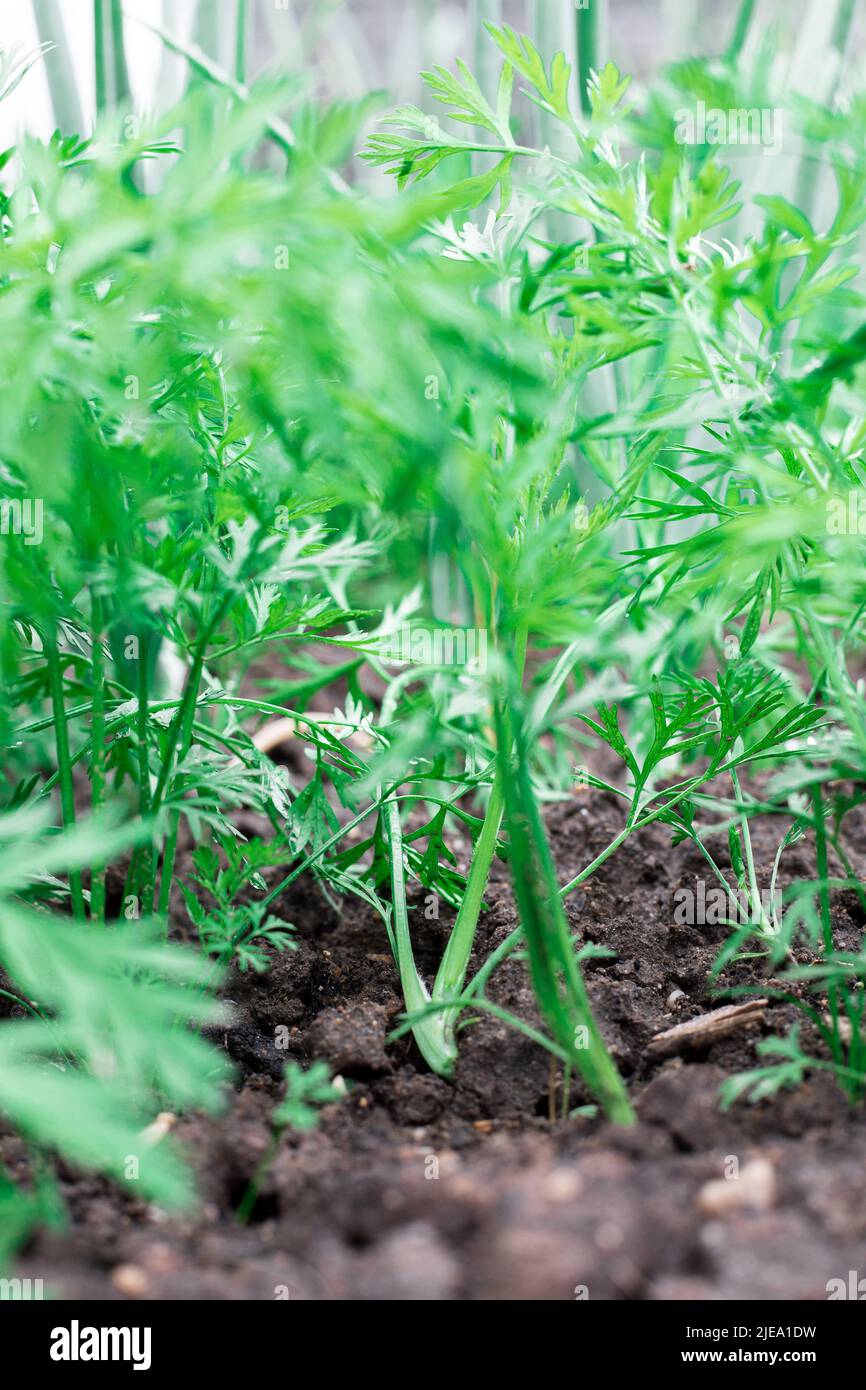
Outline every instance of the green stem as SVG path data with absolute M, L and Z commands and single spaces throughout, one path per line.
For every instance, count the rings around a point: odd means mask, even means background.
M 178 762 L 182 762 L 190 748 L 196 707 L 207 648 L 212 637 L 234 597 L 230 592 L 220 602 L 210 621 L 204 624 L 194 651 L 193 660 L 177 715 L 172 724 L 156 790 L 151 805 L 151 813 L 155 813 L 161 804 L 176 755 Z M 163 853 L 158 911 L 160 916 L 167 920 L 180 820 L 180 810 L 172 813 Z
M 551 5 L 548 0 L 533 0 L 530 21 L 530 32 L 547 68 L 555 53 L 563 49 L 563 13 L 558 5 Z M 561 129 L 558 120 L 539 107 L 534 115 L 538 125 L 539 143 L 541 148 L 552 148 Z
M 454 996 L 462 989 L 473 945 L 484 894 L 493 860 L 504 809 L 504 799 L 501 773 L 497 771 L 488 802 L 482 827 L 476 842 L 465 892 L 434 982 L 432 998 L 438 1001 Z M 452 1068 L 457 1055 L 455 1026 L 459 1008 L 441 1016 L 445 1044 L 451 1058 Z
M 741 0 L 733 34 L 725 56 L 728 63 L 735 64 L 745 45 L 752 20 L 756 0 Z
M 150 815 L 150 781 L 148 747 L 149 686 L 148 673 L 149 644 L 147 631 L 142 628 L 139 638 L 138 691 L 138 707 L 136 716 L 138 751 L 139 797 L 139 814 L 143 821 Z M 148 844 L 141 848 L 137 871 L 145 893 L 152 895 L 152 850 Z M 143 912 L 149 912 L 153 903 L 149 900 L 141 905 Z M 136 891 L 134 883 L 131 891 Z
M 856 0 L 839 0 L 838 7 L 831 36 L 831 47 L 841 55 L 845 54 L 856 8 Z
M 433 999 L 442 999 L 459 992 L 462 988 L 489 873 L 495 853 L 498 834 L 504 809 L 504 799 L 501 775 L 497 772 L 490 794 L 483 823 L 475 846 L 466 888 L 461 905 L 437 974 L 433 990 Z
M 108 79 L 107 68 L 105 0 L 94 0 L 93 10 L 94 20 L 94 58 L 95 80 L 95 100 L 97 117 L 101 116 L 108 107 Z
M 481 830 L 474 848 L 466 889 L 433 985 L 432 998 L 437 1001 L 459 994 L 462 989 L 474 941 L 484 894 L 495 853 L 505 805 L 501 758 L 508 755 L 508 748 L 497 752 L 497 767 Z M 445 1045 L 451 1058 L 451 1069 L 456 1059 L 457 1053 L 455 1027 L 460 1010 L 456 1009 L 441 1016 Z M 526 626 L 522 625 L 518 630 L 516 642 L 517 682 L 522 681 L 528 636 Z
M 103 644 L 103 607 L 101 598 L 93 593 L 92 600 L 92 645 L 91 666 L 92 704 L 91 727 L 91 787 L 93 812 L 98 813 L 103 803 L 105 788 L 105 668 Z M 105 866 L 92 869 L 91 887 L 90 917 L 93 922 L 102 923 L 105 917 Z
M 593 1091 L 600 1098 L 606 1115 L 614 1124 L 629 1126 L 636 1124 L 636 1117 L 624 1082 L 609 1052 L 596 1022 L 580 968 L 571 951 L 570 984 L 582 1025 L 587 1028 L 590 1041 L 589 1053 L 592 1059 L 591 1067 L 581 1067 L 585 1079 L 589 1080 Z M 581 1054 L 577 1054 L 576 1062 L 578 1066 Z
M 530 973 L 538 1006 L 550 1033 L 565 1051 L 613 1123 L 630 1125 L 636 1121 L 627 1092 L 595 1020 L 557 884 L 555 868 L 538 801 L 532 788 L 525 732 L 517 696 L 511 698 L 515 756 L 513 768 L 509 762 L 501 707 L 498 717 L 510 845 L 509 863 L 514 892 L 528 953 Z
M 422 1010 L 432 1001 L 416 967 L 409 928 L 406 900 L 402 829 L 398 802 L 390 796 L 383 806 L 385 830 L 389 843 L 393 924 L 393 945 L 399 972 L 404 1000 L 409 1015 Z M 434 1072 L 448 1077 L 453 1069 L 453 1056 L 444 1043 L 442 1013 L 419 1019 L 412 1027 L 413 1036 L 425 1060 Z
M 587 867 L 572 878 L 560 890 L 560 894 L 563 898 L 592 875 L 628 837 L 636 827 L 629 821 L 611 842 L 591 862 Z
M 814 787 L 811 794 L 816 840 L 816 867 L 818 879 L 823 949 L 825 959 L 832 955 L 834 946 L 828 881 L 828 853 L 823 801 L 820 788 Z M 828 1004 L 831 1017 L 834 1046 L 833 1051 L 837 1060 L 841 1060 L 842 1052 L 839 1028 L 838 987 L 834 984 L 828 987 Z
M 74 827 L 76 821 L 71 761 L 64 698 L 63 680 L 56 631 L 52 621 L 45 631 L 44 641 L 55 734 L 62 818 L 64 827 L 68 829 Z M 84 903 L 80 870 L 70 870 L 69 881 L 74 915 L 82 920 L 85 916 Z
M 32 0 L 33 13 L 40 42 L 45 43 L 50 42 L 53 46 L 44 53 L 44 63 L 47 76 L 54 121 L 63 134 L 84 133 L 84 123 L 71 60 L 68 40 L 58 0 Z
M 235 80 L 239 83 L 244 84 L 246 80 L 246 45 L 247 23 L 247 0 L 236 0 L 235 47 Z
M 131 94 L 125 52 L 122 0 L 110 0 L 110 23 L 113 76 L 113 100 L 115 105 L 124 108 L 129 108 Z
M 580 107 L 585 117 L 591 117 L 592 111 L 587 89 L 591 72 L 599 70 L 603 44 L 605 0 L 589 0 L 576 9 L 576 64 Z
M 761 902 L 755 869 L 748 817 L 742 795 L 738 774 L 735 768 L 732 768 L 730 774 L 735 797 L 735 801 L 745 853 L 748 876 L 749 896 L 752 905 L 753 917 L 760 925 L 761 935 L 773 935 L 772 923 L 768 921 Z
M 211 620 L 203 627 L 194 651 L 192 664 L 169 733 L 151 806 L 152 813 L 158 810 L 162 802 L 175 757 L 175 751 L 179 744 L 182 750 L 178 756 L 184 756 L 187 749 L 183 747 L 184 739 L 190 738 L 206 651 L 212 636 L 233 599 L 233 594 L 224 596 Z M 286 710 L 278 706 L 270 706 L 268 711 L 286 715 Z M 171 707 L 172 703 L 163 701 L 154 705 L 155 710 Z M 261 703 L 243 700 L 241 704 L 261 708 Z
M 246 1224 L 254 1208 L 264 1181 L 277 1154 L 283 1127 L 273 1129 L 270 1140 L 265 1152 L 255 1170 L 242 1199 L 236 1210 L 235 1217 L 239 1224 Z
M 177 742 L 177 761 L 182 762 L 190 747 L 193 721 L 203 667 L 204 645 L 200 643 L 197 649 L 180 712 L 179 738 Z M 167 919 L 170 902 L 170 896 L 180 821 L 180 809 L 172 813 L 163 853 L 158 910 L 159 915 Z
M 469 11 L 469 30 L 473 46 L 473 70 L 485 95 L 494 105 L 500 67 L 501 54 L 485 28 L 486 24 L 500 25 L 502 21 L 502 0 L 470 0 Z M 476 154 L 471 156 L 474 173 L 480 173 L 483 166 Z

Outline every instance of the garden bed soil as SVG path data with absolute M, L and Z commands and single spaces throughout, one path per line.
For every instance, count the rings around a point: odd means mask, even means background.
M 359 900 L 333 905 L 308 875 L 276 902 L 277 911 L 296 925 L 298 950 L 276 957 L 264 975 L 233 973 L 224 989 L 234 1017 L 216 1036 L 237 1067 L 237 1084 L 222 1115 L 181 1117 L 172 1132 L 197 1169 L 203 1202 L 198 1212 L 177 1217 L 61 1165 L 61 1184 L 70 1219 L 65 1233 L 40 1232 L 15 1268 L 65 1298 L 410 1300 L 589 1299 L 825 1299 L 828 1280 L 866 1269 L 866 1118 L 823 1073 L 770 1101 L 720 1111 L 717 1090 L 725 1077 L 755 1065 L 755 1042 L 763 1033 L 784 1033 L 797 1016 L 791 1005 L 770 1003 L 764 1021 L 694 1054 L 656 1059 L 646 1049 L 654 1033 L 714 1008 L 707 977 L 726 928 L 675 924 L 674 892 L 705 876 L 706 866 L 688 842 L 673 849 L 663 827 L 652 827 L 627 842 L 566 905 L 575 934 L 617 953 L 587 964 L 587 981 L 596 1014 L 633 1097 L 640 1122 L 626 1131 L 585 1113 L 550 1123 L 551 1074 L 547 1052 L 488 1014 L 466 1029 L 454 1084 L 428 1073 L 410 1038 L 387 1043 L 402 1007 L 384 926 Z M 349 1089 L 309 1134 L 285 1133 L 248 1224 L 239 1226 L 235 1213 L 266 1147 L 284 1063 L 325 1058 Z M 620 828 L 622 809 L 608 794 L 589 791 L 551 809 L 547 821 L 561 881 L 583 868 Z M 479 931 L 474 967 L 514 928 L 516 916 L 505 867 L 496 865 Z M 524 963 L 510 959 L 492 979 L 490 998 L 532 1022 L 537 1018 Z M 420 965 L 435 972 L 453 915 L 447 906 L 431 921 L 419 895 L 411 916 Z M 854 894 L 834 899 L 834 925 L 839 946 L 858 950 L 864 922 Z M 753 831 L 759 876 L 765 883 L 780 833 L 779 822 L 757 819 Z M 26 1176 L 22 1145 L 8 1133 L 0 1139 L 0 1158 L 16 1177 Z M 866 822 L 848 817 L 848 844 L 859 872 L 866 861 Z M 784 853 L 786 879 L 814 871 L 805 841 Z M 760 963 L 741 963 L 727 974 L 730 984 L 761 981 Z M 191 932 L 177 899 L 175 934 Z M 572 1107 L 588 1100 L 576 1087 Z

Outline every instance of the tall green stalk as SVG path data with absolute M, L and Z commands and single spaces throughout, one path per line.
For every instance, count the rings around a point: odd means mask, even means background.
M 497 754 L 497 767 L 481 830 L 475 844 L 466 889 L 433 985 L 432 1000 L 440 1002 L 455 996 L 462 990 L 475 937 L 484 894 L 492 865 L 504 811 L 502 759 L 509 752 L 500 745 Z M 443 1044 L 449 1059 L 449 1072 L 453 1069 L 457 1055 L 455 1027 L 460 1010 L 447 1010 L 442 1016 Z M 528 635 L 524 624 L 519 630 L 516 645 L 517 680 L 522 681 Z M 510 732 L 506 727 L 506 737 L 510 739 Z
M 58 0 L 32 0 L 34 18 L 40 43 L 53 45 L 45 52 L 44 60 L 54 121 L 57 127 L 65 134 L 84 132 L 84 121 L 68 41 L 61 10 Z
M 105 790 L 105 737 L 106 731 L 105 708 L 105 668 L 103 642 L 103 605 L 101 599 L 95 592 L 92 596 L 92 631 L 91 678 L 92 700 L 91 729 L 91 792 L 92 808 L 95 814 L 100 810 L 103 803 Z M 92 922 L 102 923 L 105 919 L 105 866 L 92 868 L 90 914 Z
M 95 100 L 97 119 L 108 109 L 109 97 L 106 32 L 106 0 L 94 0 L 93 10 L 94 22 L 94 60 L 95 82 Z
M 64 695 L 63 680 L 56 628 L 53 621 L 49 621 L 43 632 L 43 636 L 54 725 L 62 819 L 64 828 L 72 828 L 76 823 L 72 769 Z M 72 869 L 69 873 L 70 890 L 74 915 L 81 919 L 86 917 L 80 869 Z
M 737 62 L 745 46 L 751 25 L 756 4 L 756 0 L 741 0 L 730 43 L 725 55 L 727 61 L 733 64 Z
M 531 33 L 545 63 L 549 67 L 553 55 L 566 47 L 562 7 L 547 0 L 533 0 L 531 8 Z M 539 107 L 535 114 L 539 132 L 539 144 L 541 148 L 549 147 L 554 153 L 560 153 L 565 132 L 561 123 Z
M 476 841 L 466 887 L 456 919 L 434 983 L 433 998 L 441 1000 L 460 992 L 463 985 L 485 891 L 495 852 L 504 809 L 504 800 L 501 774 L 498 769 L 489 797 L 481 830 Z
M 502 765 L 510 849 L 511 875 L 538 1005 L 550 1033 L 614 1123 L 631 1126 L 635 1120 L 628 1094 L 595 1021 L 559 892 L 555 868 L 539 807 L 532 786 L 521 713 L 515 696 L 508 718 L 514 729 L 514 762 L 504 755 Z M 501 706 L 498 711 L 500 747 L 506 746 L 506 713 Z
M 147 630 L 142 628 L 139 640 L 137 729 L 138 755 L 139 811 L 142 820 L 146 820 L 150 813 L 149 728 L 149 643 Z M 152 848 L 146 842 L 140 852 L 140 880 L 146 891 L 152 877 Z
M 176 717 L 170 729 L 160 773 L 150 807 L 151 814 L 155 814 L 161 804 L 175 761 L 182 762 L 191 747 L 196 705 L 208 646 L 234 596 L 230 591 L 219 601 L 210 619 L 204 624 L 195 646 L 192 662 Z M 160 916 L 167 919 L 179 828 L 180 810 L 172 812 L 163 852 L 158 909 Z
M 112 55 L 113 85 L 113 104 L 120 108 L 129 108 L 131 94 L 125 50 L 122 0 L 110 0 L 110 24 Z
M 165 788 L 176 748 L 178 762 L 182 762 L 190 748 L 196 703 L 201 680 L 206 642 L 209 634 L 207 630 L 197 646 L 175 725 L 175 738 L 170 740 L 168 757 L 164 763 L 161 776 L 154 799 L 154 810 L 158 805 Z M 170 903 L 170 896 L 179 829 L 180 815 L 179 810 L 172 813 L 163 853 L 158 910 L 160 916 L 167 917 Z
M 243 85 L 246 81 L 246 46 L 248 17 L 247 0 L 236 0 L 235 33 L 235 54 L 234 75 L 237 82 Z
M 421 1013 L 430 1002 L 430 996 L 420 976 L 415 963 L 407 911 L 402 829 L 400 819 L 399 803 L 392 796 L 384 802 L 384 830 L 388 841 L 391 883 L 393 948 L 399 970 L 403 995 L 407 1010 L 410 1014 Z M 445 1045 L 442 1013 L 434 1013 L 417 1021 L 412 1028 L 413 1036 L 425 1060 L 434 1072 L 448 1076 L 453 1068 L 453 1058 Z
M 829 871 L 827 841 L 822 789 L 815 787 L 811 795 L 816 843 L 816 867 L 819 884 L 819 897 L 821 920 L 823 954 L 826 960 L 833 954 L 834 946 L 829 889 L 828 885 Z M 831 1021 L 835 1057 L 838 1062 L 842 1060 L 842 1052 L 839 1025 L 839 1008 L 838 987 L 832 983 L 828 989 L 828 1004 Z
M 591 116 L 591 105 L 587 92 L 587 86 L 592 70 L 597 71 L 602 63 L 605 38 L 606 0 L 587 0 L 576 8 L 576 66 L 580 106 L 585 116 Z
M 95 97 L 97 118 L 113 108 L 128 109 L 131 94 L 125 53 L 123 11 L 121 0 L 94 0 L 94 47 Z

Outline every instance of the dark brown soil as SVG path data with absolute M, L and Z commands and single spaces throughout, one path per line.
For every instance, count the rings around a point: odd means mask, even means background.
M 466 1030 L 454 1085 L 429 1074 L 410 1040 L 386 1043 L 402 1007 L 383 924 L 353 899 L 338 913 L 311 878 L 297 884 L 277 908 L 297 926 L 298 951 L 277 957 L 263 976 L 235 974 L 226 988 L 235 1018 L 219 1037 L 237 1065 L 237 1087 L 221 1117 L 183 1117 L 173 1130 L 201 1175 L 202 1210 L 180 1219 L 119 1193 L 99 1179 L 62 1172 L 71 1221 L 65 1235 L 42 1233 L 20 1259 L 17 1273 L 41 1278 L 62 1297 L 193 1299 L 684 1299 L 824 1299 L 828 1280 L 866 1269 L 866 1113 L 852 1108 L 825 1074 L 770 1101 L 720 1112 L 717 1089 L 725 1076 L 753 1065 L 760 1031 L 784 1033 L 796 1015 L 790 1005 L 771 1004 L 765 1024 L 684 1059 L 652 1060 L 645 1049 L 651 1034 L 714 1007 L 706 979 L 726 928 L 674 925 L 673 893 L 706 871 L 689 844 L 672 849 L 667 831 L 652 828 L 625 845 L 567 905 L 577 936 L 613 949 L 617 958 L 590 961 L 586 977 L 597 1016 L 635 1099 L 640 1124 L 628 1131 L 584 1115 L 549 1123 L 550 1071 L 547 1053 L 488 1014 Z M 248 1224 L 240 1227 L 234 1213 L 269 1140 L 269 1121 L 288 1059 L 325 1058 L 348 1085 L 346 1100 L 326 1108 L 315 1132 L 285 1135 Z M 590 792 L 550 812 L 549 824 L 560 877 L 576 873 L 611 839 L 622 813 L 611 797 Z M 478 962 L 512 929 L 516 921 L 505 868 L 498 866 L 479 933 Z M 762 1159 L 763 1200 L 716 1205 L 704 1185 Z M 524 964 L 509 960 L 493 979 L 489 996 L 528 1020 L 536 1018 Z M 420 898 L 412 916 L 420 964 L 434 971 L 453 915 L 447 907 L 429 922 Z M 833 904 L 838 944 L 858 949 L 864 926 L 853 894 Z M 784 826 L 759 819 L 754 842 L 763 883 Z M 785 852 L 787 878 L 811 872 L 811 851 L 805 842 Z M 866 828 L 861 820 L 848 840 L 857 867 L 866 863 Z M 14 1171 L 22 1156 L 16 1140 L 0 1138 L 0 1158 Z M 728 974 L 729 984 L 759 978 L 758 967 L 742 964 Z

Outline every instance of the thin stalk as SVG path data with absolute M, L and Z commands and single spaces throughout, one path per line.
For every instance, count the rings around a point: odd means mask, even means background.
M 831 36 L 831 46 L 840 56 L 844 56 L 853 22 L 856 5 L 856 0 L 839 0 L 838 6 Z
M 828 853 L 823 801 L 820 788 L 812 788 L 811 796 L 814 820 L 816 845 L 816 869 L 818 878 L 823 950 L 825 959 L 832 955 L 834 947 L 828 880 Z M 834 1056 L 840 1061 L 842 1053 L 839 1026 L 838 987 L 834 984 L 828 987 L 828 1003 L 832 1024 Z
M 63 134 L 82 133 L 85 128 L 66 31 L 63 22 L 62 12 L 58 0 L 32 0 L 33 12 L 40 43 L 51 43 L 52 47 L 45 52 L 44 61 L 47 76 L 54 121 Z
M 507 819 L 510 835 L 510 870 L 537 1003 L 551 1035 L 564 1050 L 613 1123 L 630 1125 L 636 1122 L 627 1091 L 607 1048 L 594 1016 L 557 885 L 555 869 L 539 806 L 532 787 L 521 715 L 513 713 L 515 761 L 512 766 L 506 750 L 502 707 L 498 711 Z
M 203 667 L 203 642 L 197 648 L 180 712 L 177 746 L 177 760 L 181 763 L 190 747 L 195 708 Z M 167 917 L 170 901 L 171 887 L 180 821 L 180 810 L 176 810 L 172 814 L 163 852 L 158 909 L 159 916 Z M 174 759 L 169 759 L 169 767 Z
M 222 601 L 212 619 L 203 627 L 194 651 L 192 662 L 180 701 L 159 702 L 153 707 L 156 711 L 177 703 L 177 712 L 171 726 L 152 803 L 152 810 L 156 811 L 161 804 L 175 757 L 175 751 L 179 743 L 183 745 L 183 736 L 190 737 L 206 651 L 212 635 L 232 600 L 232 595 L 227 595 Z M 269 706 L 270 711 L 284 715 L 286 710 L 278 706 Z M 258 702 L 243 701 L 242 703 L 261 707 Z M 187 750 L 183 749 L 180 756 L 184 755 Z
M 147 631 L 142 630 L 139 641 L 138 695 L 138 705 L 136 719 L 137 728 L 139 787 L 139 814 L 143 821 L 150 815 L 150 785 L 148 737 L 149 695 L 149 676 L 148 665 L 149 647 Z M 152 872 L 152 850 L 146 843 L 142 848 L 139 858 L 141 881 L 147 889 L 151 882 Z M 148 903 L 144 910 L 149 911 L 152 904 Z
M 856 894 L 865 913 L 866 911 L 866 892 L 862 883 L 855 873 L 853 866 L 838 833 L 828 838 L 833 848 L 844 867 L 849 881 L 848 885 Z
M 234 73 L 235 79 L 239 84 L 244 84 L 246 80 L 246 45 L 248 13 L 247 8 L 247 0 L 237 0 L 236 4 L 235 29 L 235 58 Z
M 223 598 L 209 622 L 204 625 L 197 643 L 180 706 L 170 732 L 157 786 L 151 805 L 151 811 L 155 812 L 161 804 L 175 758 L 182 763 L 191 745 L 196 706 L 206 652 L 211 638 L 233 598 L 233 593 Z M 180 822 L 180 809 L 172 813 L 163 853 L 158 911 L 160 916 L 167 918 Z
M 727 61 L 732 64 L 736 63 L 746 43 L 755 8 L 756 0 L 741 0 L 734 29 L 731 40 L 725 55 Z
M 563 898 L 589 878 L 601 864 L 605 862 L 628 837 L 636 826 L 629 822 L 623 828 L 605 848 L 588 865 L 558 890 Z
M 487 983 L 500 964 L 523 943 L 523 932 L 522 927 L 516 927 L 500 944 L 485 961 L 470 981 L 464 992 L 464 997 L 469 997 L 474 1001 L 476 996 L 482 997 Z
M 430 996 L 419 974 L 415 963 L 407 912 L 402 830 L 398 802 L 390 796 L 384 804 L 384 828 L 389 844 L 393 922 L 393 944 L 399 972 L 404 1000 L 409 1015 L 422 1010 L 431 1002 Z M 441 1075 L 449 1075 L 453 1067 L 453 1057 L 444 1043 L 442 1013 L 419 1019 L 412 1027 L 413 1036 L 425 1060 L 433 1071 Z
M 284 1127 L 274 1127 L 267 1147 L 249 1182 L 242 1199 L 236 1210 L 235 1217 L 237 1222 L 242 1225 L 246 1224 L 254 1208 L 264 1181 L 277 1154 Z
M 92 594 L 92 626 L 91 681 L 93 701 L 91 719 L 91 796 L 93 813 L 98 813 L 103 803 L 105 788 L 105 666 L 103 644 L 103 605 L 100 596 Z M 106 869 L 104 865 L 92 868 L 91 885 L 90 917 L 93 922 L 102 923 L 105 917 L 105 885 Z
M 110 31 L 111 35 L 113 82 L 113 102 L 117 107 L 128 108 L 131 95 L 125 52 L 122 0 L 110 0 Z
M 564 897 L 591 876 L 601 864 L 607 860 L 631 834 L 655 822 L 663 814 L 678 804 L 712 776 L 721 775 L 731 770 L 731 764 L 715 765 L 698 776 L 666 788 L 655 795 L 675 793 L 656 810 L 644 814 L 638 812 L 637 806 L 633 806 L 625 825 L 609 844 L 593 859 L 589 865 L 565 884 L 560 890 L 560 896 Z
M 584 0 L 576 9 L 576 66 L 580 107 L 584 115 L 590 117 L 592 110 L 587 89 L 591 71 L 598 71 L 602 59 L 605 22 L 605 0 Z
M 218 6 L 210 0 L 196 0 L 190 40 L 204 53 L 217 60 L 225 50 L 220 44 L 221 28 L 221 17 Z M 191 90 L 202 81 L 203 74 L 194 66 L 187 74 L 187 91 Z
M 94 0 L 93 8 L 94 24 L 94 59 L 95 81 L 95 100 L 97 117 L 101 116 L 108 108 L 108 76 L 107 65 L 105 0 Z
M 493 860 L 504 810 L 504 798 L 501 772 L 497 771 L 488 802 L 483 823 L 475 847 L 463 898 L 434 982 L 432 998 L 437 1001 L 458 995 L 462 989 L 476 933 L 479 915 Z M 455 1026 L 460 1010 L 456 1008 L 442 1016 L 443 1038 L 453 1066 L 457 1055 Z
M 473 50 L 473 70 L 486 97 L 495 106 L 495 102 L 500 65 L 499 60 L 501 56 L 485 28 L 486 24 L 500 25 L 502 21 L 502 9 L 501 0 L 470 0 L 468 20 L 469 24 L 469 36 Z M 485 159 L 476 152 L 469 155 L 471 171 L 474 175 L 480 174 L 486 167 Z
M 564 1122 L 568 1117 L 568 1111 L 570 1096 L 573 1067 L 572 1062 L 567 1062 L 564 1068 L 562 1090 L 561 1118 Z
M 56 629 L 52 621 L 43 634 L 54 725 L 62 818 L 64 827 L 68 829 L 76 824 L 71 760 L 64 698 L 63 681 Z M 69 881 L 74 915 L 82 920 L 85 916 L 84 901 L 80 870 L 74 869 L 69 871 Z
M 735 768 L 732 768 L 730 774 L 735 796 L 735 801 L 745 852 L 749 886 L 749 895 L 755 919 L 759 922 L 762 934 L 773 935 L 773 927 L 766 917 L 760 898 L 755 869 L 748 817 L 742 795 L 738 774 Z
M 855 0 L 836 0 L 836 10 L 829 43 L 830 53 L 821 53 L 821 62 L 816 62 L 813 71 L 821 75 L 832 70 L 829 61 L 835 53 L 839 65 L 835 73 L 836 78 L 841 69 L 847 47 L 855 9 Z M 814 210 L 819 178 L 824 163 L 805 154 L 802 158 L 797 172 L 793 197 L 795 205 L 811 220 Z M 804 263 L 800 277 L 791 285 L 792 273 L 782 278 L 782 294 L 796 293 L 796 288 L 809 272 L 809 260 Z M 786 337 L 786 324 L 775 326 L 771 339 L 771 348 L 773 352 L 779 351 Z M 829 105 L 832 94 L 826 83 L 821 82 L 816 91 L 808 94 Z
M 557 5 L 551 5 L 549 0 L 532 0 L 530 33 L 547 67 L 556 52 L 563 49 L 563 10 Z M 562 129 L 557 119 L 539 108 L 535 111 L 535 118 L 538 124 L 540 148 L 553 147 Z
M 35 1018 L 47 1021 L 44 1015 L 28 1001 L 22 997 L 4 989 L 0 988 L 0 997 L 6 998 L 14 1004 L 20 1007 L 29 1013 Z
M 504 809 L 504 798 L 501 773 L 497 771 L 488 802 L 481 830 L 476 841 L 465 892 L 436 977 L 433 992 L 434 999 L 444 998 L 461 991 L 490 869 L 495 853 L 497 840 Z
M 501 758 L 508 755 L 509 750 L 500 748 L 497 754 L 497 767 L 481 830 L 475 845 L 465 892 L 434 982 L 432 998 L 437 1001 L 459 994 L 462 989 L 474 941 L 483 898 L 494 856 L 505 805 Z M 459 1009 L 443 1015 L 442 1024 L 445 1043 L 450 1055 L 452 1068 L 457 1054 L 454 1032 Z M 517 682 L 522 681 L 528 636 L 525 625 L 519 629 L 516 644 Z

